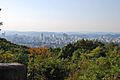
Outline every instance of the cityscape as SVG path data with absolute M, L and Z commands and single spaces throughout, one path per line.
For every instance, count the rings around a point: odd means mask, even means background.
M 115 43 L 120 44 L 120 34 L 118 33 L 97 32 L 26 32 L 10 31 L 2 31 L 0 37 L 7 39 L 7 40 L 12 42 L 13 43 L 26 46 L 31 47 L 46 47 L 51 48 L 49 47 L 53 48 L 62 47 L 70 43 L 75 42 L 82 39 L 94 40 L 98 40 L 102 42 L 109 42 L 107 43 L 111 42 Z

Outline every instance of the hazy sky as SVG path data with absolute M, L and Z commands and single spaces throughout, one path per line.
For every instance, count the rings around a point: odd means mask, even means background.
M 120 32 L 120 0 L 0 0 L 0 8 L 2 8 L 2 10 L 0 13 L 0 17 L 1 17 L 0 21 L 4 21 L 4 25 L 0 27 L 4 30 L 8 30 L 27 31 L 56 31 L 63 32 L 61 31 L 70 32 L 90 31 L 91 33 L 91 31 L 98 32 L 96 31 L 103 32 Z

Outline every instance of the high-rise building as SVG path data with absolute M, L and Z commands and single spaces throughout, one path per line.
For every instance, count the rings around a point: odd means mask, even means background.
M 45 41 L 45 37 L 43 33 L 41 33 L 41 39 L 43 43 Z

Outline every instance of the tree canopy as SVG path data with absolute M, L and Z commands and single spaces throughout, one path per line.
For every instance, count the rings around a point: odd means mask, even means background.
M 8 41 L 5 39 L 0 38 L 0 62 L 7 63 L 16 62 L 25 64 L 28 68 L 28 71 L 27 76 L 28 80 L 119 80 L 120 78 L 120 46 L 116 44 L 112 43 L 103 43 L 96 40 L 85 40 L 83 39 L 76 42 L 71 43 L 67 45 L 62 48 L 31 48 L 24 46 L 14 44 L 9 41 Z

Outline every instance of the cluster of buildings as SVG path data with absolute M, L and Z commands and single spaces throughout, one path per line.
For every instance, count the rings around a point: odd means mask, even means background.
M 23 33 L 15 32 L 17 33 L 13 32 L 9 33 L 10 32 L 2 32 L 0 36 L 1 37 L 5 38 L 10 41 L 16 44 L 23 45 L 31 47 L 50 47 L 54 48 L 58 47 L 62 47 L 67 44 L 70 43 L 71 43 L 84 38 L 85 39 L 95 39 L 105 42 L 114 42 L 120 44 L 120 34 L 96 34 L 98 33 L 90 34 L 86 34 L 76 33 L 78 34 L 72 33 L 64 33 L 60 32 L 62 33 L 43 32 L 37 33 L 32 32 L 26 33 L 28 32 Z

